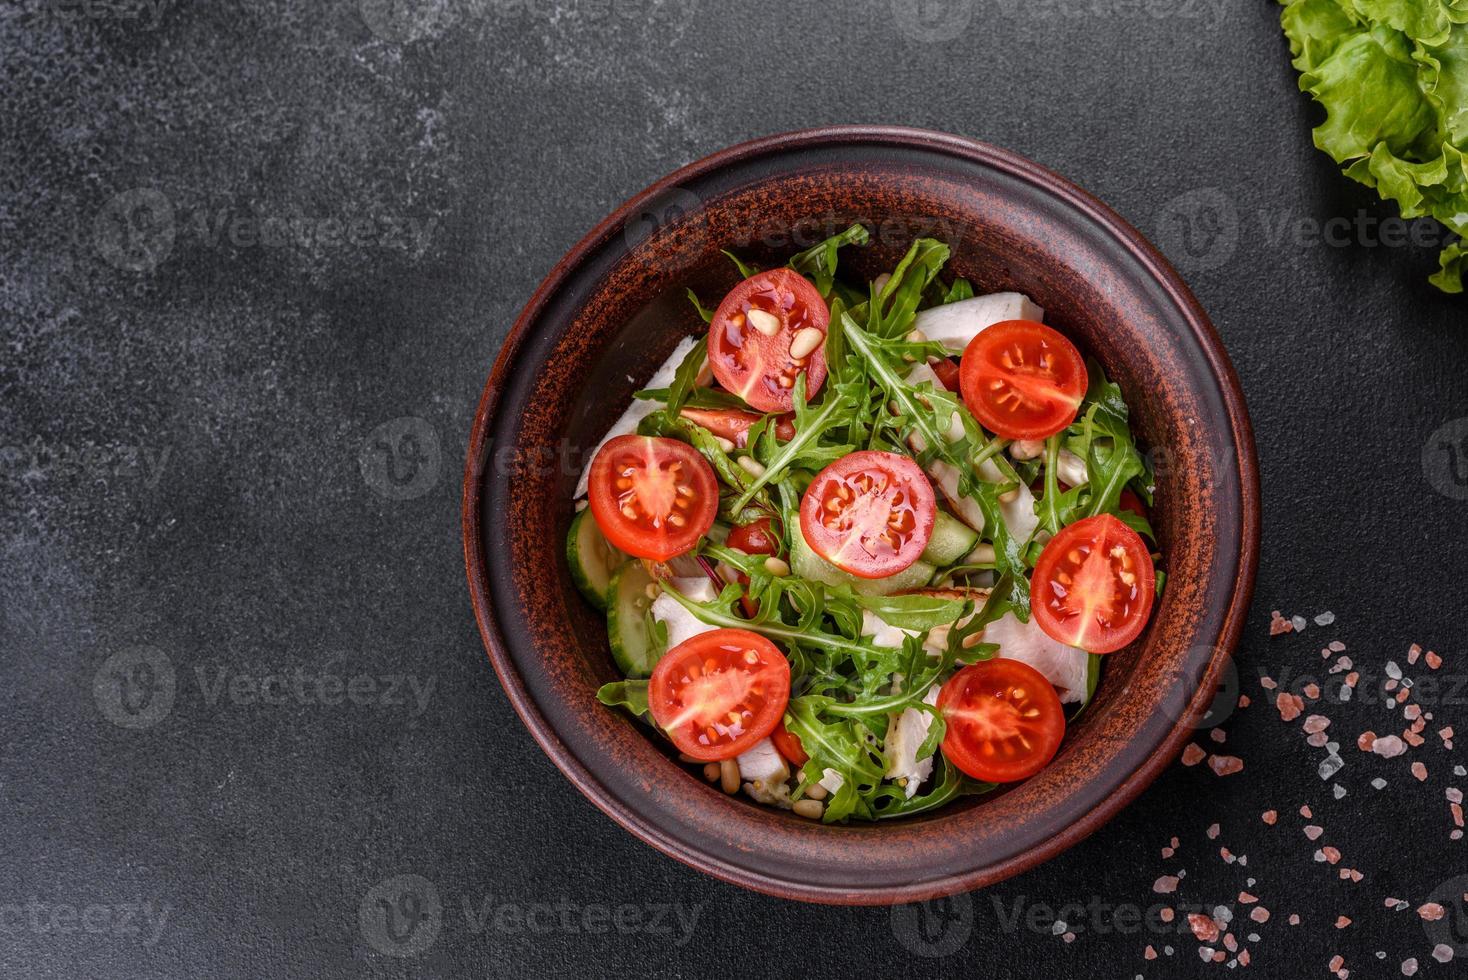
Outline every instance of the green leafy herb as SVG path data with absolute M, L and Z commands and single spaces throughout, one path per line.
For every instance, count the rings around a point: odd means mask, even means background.
M 865 245 L 869 240 L 869 234 L 866 228 L 860 224 L 855 224 L 842 232 L 825 240 L 813 247 L 797 254 L 789 262 L 789 267 L 802 274 L 813 282 L 823 297 L 829 297 L 832 293 L 838 262 L 838 250 L 847 244 Z
M 1463 153 L 1468 149 L 1468 6 L 1460 0 L 1284 0 L 1281 18 L 1300 76 L 1299 86 L 1326 109 L 1326 118 L 1314 131 L 1315 145 L 1345 167 L 1346 175 L 1377 190 L 1383 198 L 1396 201 L 1404 218 L 1434 217 L 1458 237 L 1440 253 L 1440 270 L 1429 280 L 1444 292 L 1461 293 L 1468 256 L 1462 238 L 1468 235 L 1468 171 Z

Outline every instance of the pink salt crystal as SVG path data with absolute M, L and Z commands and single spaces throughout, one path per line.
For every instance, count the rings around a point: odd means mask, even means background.
M 1216 839 L 1220 833 L 1220 825 L 1217 823 L 1213 823 L 1206 829 L 1206 836 L 1211 840 Z
M 1244 764 L 1240 758 L 1233 756 L 1224 756 L 1214 755 L 1209 757 L 1208 764 L 1215 774 L 1220 777 L 1234 774 L 1243 770 Z
M 1215 743 L 1222 744 L 1226 741 L 1226 733 L 1221 729 L 1215 728 L 1210 731 L 1210 737 Z
M 1338 640 L 1332 640 L 1328 646 L 1334 652 L 1339 653 L 1346 650 L 1346 645 L 1342 642 Z
M 1154 883 L 1153 888 L 1154 892 L 1161 894 L 1175 893 L 1179 883 L 1179 877 L 1169 875 L 1165 875 L 1158 878 Z
M 1302 726 L 1303 730 L 1308 733 L 1312 733 L 1322 732 L 1329 727 L 1331 723 L 1329 719 L 1324 716 L 1316 714 L 1312 714 L 1306 718 Z
M 1323 833 L 1323 828 L 1316 825 L 1307 825 L 1304 829 L 1305 836 L 1312 841 L 1317 840 Z
M 1181 761 L 1184 766 L 1193 766 L 1199 763 L 1206 757 L 1206 753 L 1195 743 L 1189 743 L 1183 751 Z
M 1283 721 L 1291 722 L 1303 712 L 1303 700 L 1297 695 L 1293 695 L 1286 692 L 1280 692 L 1276 698 L 1276 706 Z
M 1403 732 L 1402 739 L 1413 747 L 1419 747 L 1425 743 L 1425 740 L 1414 731 L 1409 729 Z
M 1157 953 L 1153 946 L 1149 944 L 1146 947 L 1144 951 L 1144 958 L 1149 961 L 1157 959 Z
M 1249 707 L 1252 702 L 1250 698 L 1246 695 L 1241 694 L 1238 699 L 1238 708 L 1243 709 Z
M 1432 955 L 1435 960 L 1440 963 L 1449 963 L 1454 957 L 1454 949 L 1446 944 L 1437 944 L 1432 951 Z
M 1332 972 L 1340 970 L 1344 963 L 1344 959 L 1339 955 L 1335 955 L 1330 961 L 1327 968 Z
M 1268 825 L 1275 825 L 1277 818 L 1277 811 L 1273 810 L 1268 810 L 1261 814 L 1261 820 Z
M 1359 736 L 1357 741 L 1358 747 L 1361 751 L 1372 751 L 1376 738 L 1375 732 L 1370 731 L 1366 731 Z
M 1433 652 L 1427 652 L 1425 659 L 1426 663 L 1431 669 L 1435 670 L 1439 669 L 1442 663 L 1441 657 Z
M 1317 684 L 1311 683 L 1304 686 L 1303 691 L 1304 696 L 1312 701 L 1317 700 L 1320 696 L 1320 689 Z
M 1313 816 L 1313 812 L 1308 804 L 1301 806 L 1298 811 L 1301 817 L 1307 819 L 1311 819 Z
M 1159 917 L 1162 922 L 1172 922 L 1175 917 L 1175 913 L 1172 908 L 1164 907 L 1159 912 Z
M 1238 896 L 1238 901 L 1242 904 L 1253 904 L 1258 902 L 1257 897 L 1246 891 L 1241 891 Z
M 1425 921 L 1437 921 L 1443 918 L 1446 913 L 1445 907 L 1432 901 L 1419 907 L 1417 911 L 1420 917 Z
M 1245 949 L 1239 953 L 1238 958 L 1239 964 L 1246 967 L 1250 965 L 1250 955 L 1248 950 Z
M 1301 920 L 1299 914 L 1291 914 L 1288 919 L 1288 923 L 1292 926 L 1298 926 Z
M 1358 883 L 1363 879 L 1364 875 L 1358 869 L 1351 869 L 1349 872 L 1349 876 L 1353 883 Z
M 1342 929 L 1346 928 L 1351 924 L 1352 920 L 1348 917 L 1342 915 L 1337 918 L 1335 925 L 1336 929 Z
M 1415 958 L 1410 958 L 1403 961 L 1400 968 L 1403 976 L 1412 977 L 1417 973 L 1419 964 Z
M 1341 855 L 1339 850 L 1331 846 L 1327 846 L 1321 849 L 1327 862 L 1333 865 L 1339 862 Z
M 1266 922 L 1269 918 L 1270 914 L 1266 908 L 1262 906 L 1257 906 L 1250 911 L 1250 918 L 1254 921 L 1260 923 Z
M 1346 676 L 1345 681 L 1345 685 L 1350 688 L 1354 689 L 1359 681 L 1359 672 L 1355 672 L 1353 671 Z
M 1206 915 L 1194 913 L 1188 915 L 1188 923 L 1196 939 L 1204 943 L 1212 943 L 1218 939 L 1220 932 L 1219 928 L 1212 918 Z
M 1308 745 L 1317 748 L 1323 747 L 1329 742 L 1329 735 L 1325 732 L 1316 732 L 1308 735 L 1306 740 Z
M 1161 856 L 1165 859 L 1169 859 L 1174 856 L 1175 850 L 1170 847 L 1165 847 L 1161 849 Z
M 1061 938 L 1066 943 L 1071 943 L 1075 940 L 1076 936 L 1073 932 L 1066 931 Z
M 1420 762 L 1414 762 L 1411 767 L 1412 774 L 1420 781 L 1424 781 L 1428 778 L 1428 773 L 1424 764 Z
M 1415 704 L 1410 704 L 1405 707 L 1403 713 L 1404 720 L 1413 721 L 1418 720 L 1421 714 L 1421 709 L 1419 705 Z
M 1444 742 L 1451 740 L 1454 736 L 1454 730 L 1452 726 L 1448 726 L 1439 730 L 1437 734 Z
M 1422 649 L 1419 644 L 1413 643 L 1409 649 L 1407 659 L 1409 664 L 1415 664 L 1422 653 Z
M 1293 625 L 1290 620 L 1283 617 L 1279 610 L 1273 610 L 1269 633 L 1274 636 L 1293 631 Z
M 1271 678 L 1261 674 L 1260 681 L 1260 686 L 1268 690 L 1272 690 L 1276 688 L 1276 682 Z
M 1393 758 L 1401 755 L 1407 750 L 1403 740 L 1395 736 L 1386 736 L 1375 740 L 1371 747 L 1371 751 L 1384 758 Z

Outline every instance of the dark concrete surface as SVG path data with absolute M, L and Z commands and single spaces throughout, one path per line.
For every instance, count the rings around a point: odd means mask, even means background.
M 1455 722 L 1468 739 L 1468 694 L 1441 686 L 1423 747 L 1392 761 L 1356 750 L 1357 733 L 1403 726 L 1376 701 L 1330 706 L 1348 796 L 1338 800 L 1315 770 L 1327 753 L 1281 722 L 1257 676 L 1325 675 L 1318 648 L 1335 638 L 1376 678 L 1416 640 L 1444 655 L 1440 675 L 1464 678 L 1468 530 L 1468 343 L 1464 305 L 1429 288 L 1434 249 L 1382 242 L 1391 213 L 1311 147 L 1315 111 L 1297 91 L 1273 4 L 1262 0 L 937 0 L 816 4 L 553 0 L 23 1 L 0 8 L 0 969 L 5 977 L 907 976 L 1104 977 L 1216 975 L 1191 937 L 1131 919 L 1159 901 L 1234 908 L 1236 937 L 1265 977 L 1323 976 L 1337 953 L 1354 977 L 1393 976 L 1414 956 L 1426 976 L 1462 976 L 1468 917 L 1424 924 L 1414 909 L 1468 865 L 1445 800 L 1461 760 L 1432 732 Z M 459 469 L 477 394 L 515 312 L 564 250 L 619 202 L 679 164 L 753 135 L 840 121 L 936 127 L 1008 146 L 1078 181 L 1159 241 L 1193 285 L 1232 353 L 1253 413 L 1263 474 L 1265 532 L 1257 598 L 1238 661 L 1249 706 L 1223 723 L 1239 775 L 1175 766 L 1107 829 L 1044 867 L 987 891 L 923 908 L 847 910 L 785 904 L 711 881 L 638 843 L 580 797 L 531 743 L 488 668 L 465 596 L 458 527 Z M 1268 638 L 1269 610 L 1337 617 L 1298 636 Z M 1431 958 L 1435 935 L 1456 924 L 1461 958 L 1445 967 Z M 1252 924 L 1238 891 L 1257 894 L 1273 918 Z M 1154 894 L 1154 879 L 1186 871 L 1176 896 Z M 1327 842 L 1345 854 L 1338 868 L 1311 858 Z M 1334 245 L 1310 229 L 1342 218 Z

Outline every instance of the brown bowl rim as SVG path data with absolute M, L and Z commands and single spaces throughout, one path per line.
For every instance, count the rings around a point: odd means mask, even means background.
M 1260 531 L 1259 480 L 1253 431 L 1237 374 L 1207 314 L 1167 260 L 1140 232 L 1097 198 L 1061 176 L 1007 149 L 945 132 L 904 126 L 836 125 L 762 136 L 730 146 L 673 171 L 620 205 L 566 253 L 535 290 L 505 339 L 482 393 L 471 431 L 465 464 L 462 517 L 466 574 L 476 621 L 492 665 L 516 713 L 547 756 L 586 798 L 637 838 L 685 864 L 721 880 L 776 897 L 824 904 L 873 905 L 923 901 L 989 885 L 1035 867 L 1088 837 L 1129 804 L 1171 764 L 1203 715 L 1241 635 L 1252 597 L 1257 566 Z M 1217 379 L 1237 451 L 1241 497 L 1239 563 L 1218 643 L 1190 703 L 1154 751 L 1105 798 L 1052 837 L 1007 860 L 941 880 L 862 890 L 814 887 L 749 872 L 704 851 L 688 847 L 607 795 L 597 777 L 568 753 L 550 724 L 530 698 L 507 653 L 492 610 L 480 518 L 482 471 L 479 465 L 506 373 L 530 327 L 573 269 L 659 195 L 692 179 L 765 153 L 822 144 L 854 142 L 923 149 L 956 155 L 995 168 L 1047 192 L 1094 220 L 1124 244 L 1183 314 Z

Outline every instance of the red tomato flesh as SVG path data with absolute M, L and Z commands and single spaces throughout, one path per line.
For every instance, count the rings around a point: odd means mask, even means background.
M 707 429 L 716 435 L 731 441 L 741 448 L 747 445 L 749 429 L 764 417 L 757 413 L 734 409 L 705 409 L 683 408 L 680 415 Z M 795 436 L 792 413 L 776 416 L 775 430 L 778 441 L 787 441 Z
M 734 527 L 730 532 L 726 541 L 727 546 L 750 555 L 774 555 L 778 553 L 779 543 L 770 518 L 761 518 L 752 522 Z
M 609 440 L 594 458 L 589 477 L 589 500 L 594 519 L 609 542 L 631 556 L 663 561 L 689 551 L 711 527 L 718 509 L 719 492 L 716 477 L 709 463 L 692 447 L 673 439 L 627 435 Z
M 944 388 L 949 391 L 954 392 L 961 390 L 960 366 L 950 358 L 942 358 L 930 364 L 931 368 Z
M 804 766 L 809 760 L 809 756 L 805 751 L 799 737 L 789 731 L 782 722 L 770 735 L 773 744 L 779 754 L 796 767 Z
M 925 550 L 932 533 L 936 510 L 934 491 L 925 474 L 911 458 L 887 452 L 868 450 L 849 454 L 821 471 L 806 490 L 800 509 L 802 533 L 808 545 L 823 558 L 854 576 L 869 579 L 891 576 L 911 566 Z
M 728 293 L 711 319 L 708 349 L 710 366 L 719 384 L 761 412 L 784 412 L 792 409 L 794 381 L 802 371 L 806 374 L 806 398 L 813 398 L 824 382 L 827 371 L 824 355 L 824 336 L 829 324 L 829 311 L 817 288 L 798 273 L 785 267 L 762 272 L 743 281 Z M 792 358 L 791 346 L 799 332 L 812 327 L 822 334 L 821 345 L 803 357 Z
M 1054 329 L 1032 321 L 1016 320 L 997 323 L 973 337 L 963 354 L 960 369 L 960 386 L 964 401 L 976 418 L 989 430 L 1007 439 L 1044 439 L 1065 429 L 1075 418 L 1089 383 L 1084 360 L 1074 345 Z
M 1032 612 L 1039 627 L 1054 640 L 1097 654 L 1117 651 L 1136 639 L 1147 623 L 1155 593 L 1155 573 L 1149 551 L 1138 534 L 1115 517 L 1105 513 L 1065 527 L 1046 545 L 1035 566 L 1032 582 Z
M 1063 710 L 1057 693 L 1046 677 L 1024 662 L 997 657 L 963 668 L 943 685 L 936 704 L 947 725 L 941 747 L 945 757 L 973 778 L 996 783 L 1014 782 L 1033 776 L 1052 760 L 1066 731 Z
M 774 644 L 757 634 L 741 629 L 719 629 L 693 637 L 671 649 L 657 664 L 649 681 L 649 706 L 654 719 L 680 751 L 701 761 L 716 761 L 736 757 L 770 734 L 781 722 L 789 698 L 790 672 L 788 660 Z

